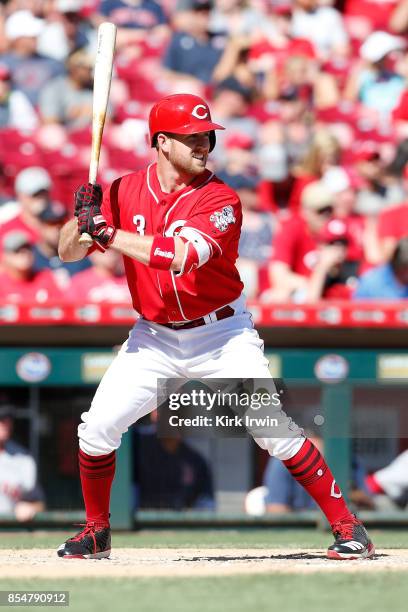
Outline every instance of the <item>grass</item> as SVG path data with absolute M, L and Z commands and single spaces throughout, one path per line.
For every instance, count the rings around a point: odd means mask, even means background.
M 118 532 L 113 534 L 113 546 L 131 548 L 215 548 L 272 548 L 287 547 L 295 549 L 300 548 L 324 548 L 333 541 L 331 534 L 313 529 L 301 529 L 261 528 L 263 529 L 211 530 L 157 530 L 134 532 Z M 0 548 L 5 549 L 46 548 L 56 548 L 66 539 L 74 534 L 76 527 L 71 531 L 50 532 L 40 531 L 28 532 L 24 531 L 12 532 L 0 532 Z M 408 548 L 408 534 L 406 530 L 370 530 L 370 534 L 375 543 L 377 548 Z
M 0 579 L 0 590 L 65 590 L 70 592 L 70 612 L 151 612 L 243 612 L 254 611 L 311 612 L 344 612 L 347 608 L 357 612 L 381 612 L 386 609 L 395 612 L 406 612 L 408 597 L 408 581 L 406 572 L 385 571 L 366 574 L 358 573 L 329 572 L 309 574 L 263 574 L 184 578 L 126 578 L 48 579 Z M 240 548 L 325 548 L 331 541 L 330 534 L 314 530 L 276 529 L 206 530 L 157 530 L 114 534 L 115 547 Z M 0 548 L 56 548 L 71 532 L 37 532 L 0 532 Z M 378 548 L 408 548 L 408 537 L 406 531 L 373 531 L 372 536 Z
M 58 580 L 58 585 L 51 581 L 27 580 L 0 580 L 0 590 L 66 590 L 70 592 L 69 612 L 98 612 L 102 610 L 122 612 L 239 612 L 273 610 L 287 612 L 297 611 L 308 612 L 343 612 L 348 609 L 360 612 L 381 612 L 386 609 L 396 612 L 405 612 L 408 593 L 406 574 L 393 572 L 371 576 L 343 574 L 283 575 L 259 575 L 203 578 L 129 579 L 110 579 L 109 583 L 97 579 L 79 580 Z

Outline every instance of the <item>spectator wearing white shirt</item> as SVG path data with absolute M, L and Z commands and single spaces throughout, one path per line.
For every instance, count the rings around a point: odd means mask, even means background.
M 7 66 L 0 63 L 0 129 L 7 128 L 13 128 L 22 131 L 32 131 L 38 127 L 39 123 L 37 113 L 27 97 L 21 90 L 13 90 L 11 86 L 11 73 Z
M 349 42 L 348 35 L 344 26 L 342 15 L 337 10 L 330 6 L 319 6 L 318 0 L 294 0 L 294 8 L 292 16 L 292 35 L 297 38 L 307 39 L 315 46 L 317 55 L 323 60 L 327 59 L 334 56 L 347 56 L 349 53 Z

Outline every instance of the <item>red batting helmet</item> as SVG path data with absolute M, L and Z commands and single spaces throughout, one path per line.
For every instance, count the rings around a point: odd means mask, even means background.
M 162 99 L 153 106 L 150 112 L 149 119 L 150 142 L 153 148 L 156 144 L 156 137 L 159 132 L 167 132 L 177 134 L 191 134 L 205 132 L 210 132 L 210 152 L 214 148 L 216 140 L 215 134 L 215 130 L 219 129 L 224 130 L 222 126 L 212 122 L 211 117 L 210 110 L 206 102 L 198 96 L 190 94 L 173 94 Z

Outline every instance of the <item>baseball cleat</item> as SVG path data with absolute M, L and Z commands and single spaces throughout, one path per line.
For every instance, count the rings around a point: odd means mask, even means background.
M 84 526 L 83 530 L 73 537 L 69 539 L 58 548 L 57 553 L 59 557 L 67 559 L 100 559 L 109 557 L 111 550 L 111 532 L 110 527 L 98 525 L 93 522 L 87 522 Z
M 362 523 L 355 515 L 351 515 L 350 519 L 334 523 L 331 527 L 335 540 L 334 544 L 328 548 L 327 555 L 329 559 L 346 560 L 364 559 L 371 557 L 375 554 L 375 548 L 368 535 Z

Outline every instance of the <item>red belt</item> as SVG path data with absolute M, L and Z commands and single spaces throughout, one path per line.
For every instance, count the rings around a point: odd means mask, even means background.
M 190 321 L 178 323 L 165 323 L 161 325 L 175 330 L 184 329 L 189 329 L 201 326 L 208 324 L 207 323 L 204 317 L 200 317 L 200 318 Z M 217 321 L 227 318 L 233 315 L 235 311 L 231 306 L 228 305 L 216 311 L 215 311 L 214 315 Z

